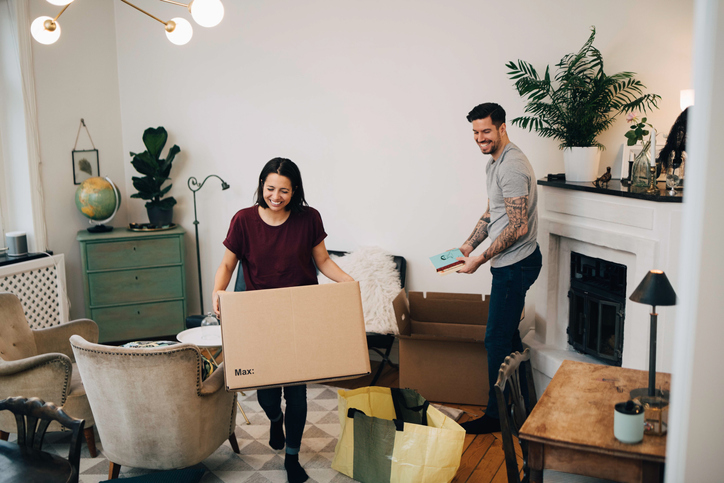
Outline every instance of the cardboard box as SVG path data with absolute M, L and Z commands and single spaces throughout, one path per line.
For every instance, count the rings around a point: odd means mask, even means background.
M 241 390 L 283 386 L 291 384 L 321 382 L 353 378 L 371 373 L 359 286 L 358 281 L 278 289 L 220 293 L 221 328 L 224 359 L 224 371 L 227 390 Z
M 489 296 L 470 294 L 409 292 L 409 301 L 403 289 L 393 302 L 399 330 L 399 387 L 416 389 L 422 396 L 431 401 L 464 404 L 486 405 L 488 400 L 487 352 L 484 345 L 489 300 Z

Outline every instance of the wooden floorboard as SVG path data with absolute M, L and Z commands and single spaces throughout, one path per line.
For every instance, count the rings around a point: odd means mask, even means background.
M 507 475 L 501 437 L 501 432 L 484 435 L 466 435 L 460 467 L 453 482 L 458 483 L 507 483 Z M 372 374 L 357 379 L 333 382 L 329 385 L 351 389 L 369 386 L 377 369 L 377 363 L 372 362 Z M 464 422 L 483 415 L 485 406 L 463 405 L 444 403 L 444 405 L 465 411 L 458 422 Z M 398 370 L 387 365 L 376 385 L 384 387 L 397 388 L 399 385 Z M 521 459 L 518 466 L 522 465 Z M 518 446 L 516 441 L 514 446 Z M 516 452 L 520 452 L 518 447 Z

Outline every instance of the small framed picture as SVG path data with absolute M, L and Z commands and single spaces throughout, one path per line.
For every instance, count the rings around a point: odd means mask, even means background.
M 87 178 L 99 176 L 99 156 L 97 148 L 90 150 L 76 150 L 72 151 L 73 175 L 75 185 L 79 185 Z

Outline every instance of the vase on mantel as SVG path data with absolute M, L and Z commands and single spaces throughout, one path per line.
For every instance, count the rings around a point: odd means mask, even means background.
M 639 188 L 647 188 L 649 185 L 651 175 L 649 170 L 650 164 L 650 140 L 643 143 L 642 149 L 636 157 L 635 157 L 632 169 L 631 180 L 631 186 Z
M 565 174 L 567 182 L 588 182 L 593 181 L 598 177 L 599 173 L 600 150 L 596 147 L 568 147 L 563 150 Z

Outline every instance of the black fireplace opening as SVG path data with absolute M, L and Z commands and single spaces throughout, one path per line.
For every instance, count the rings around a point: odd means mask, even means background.
M 621 367 L 623 348 L 623 333 L 625 314 L 626 266 L 605 260 L 571 252 L 571 269 L 569 297 L 569 322 L 567 331 L 569 344 L 577 351 L 590 355 L 604 363 Z

